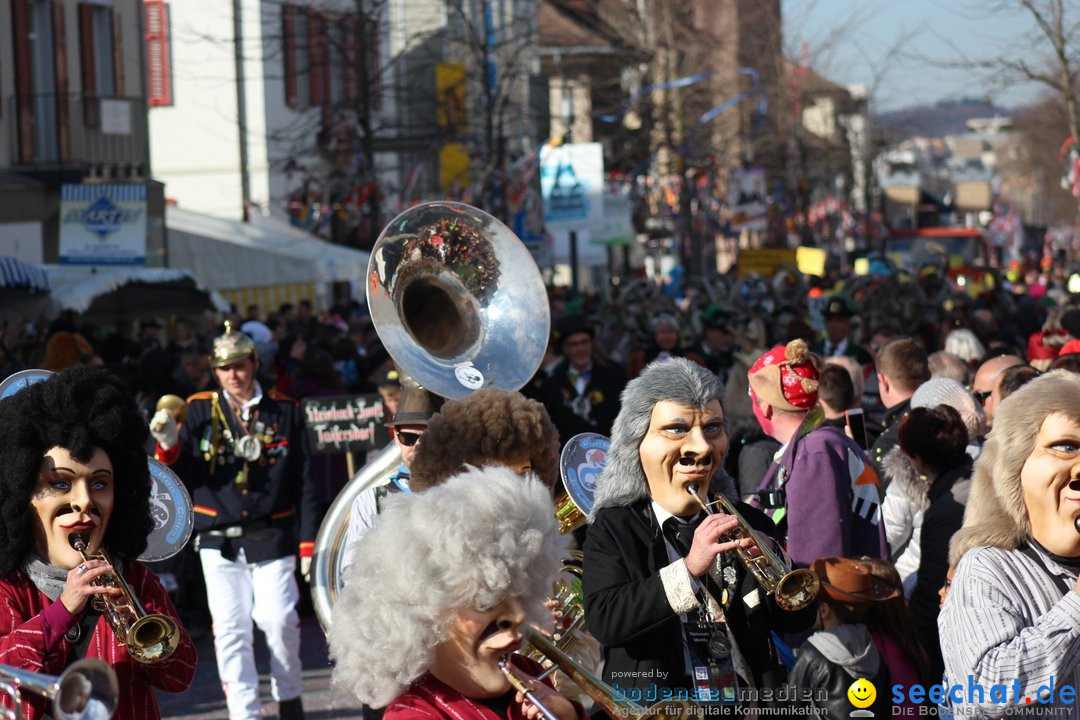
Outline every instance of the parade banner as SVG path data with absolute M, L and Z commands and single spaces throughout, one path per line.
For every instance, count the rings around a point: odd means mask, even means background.
M 146 266 L 146 185 L 80 184 L 64 184 L 61 192 L 59 258 L 60 264 L 101 265 L 127 265 Z
M 373 450 L 385 446 L 390 440 L 389 431 L 385 424 L 386 413 L 379 394 L 314 397 L 304 400 L 303 407 L 310 449 L 313 454 L 323 454 Z
M 555 146 L 543 145 L 540 155 L 540 183 L 544 212 L 544 222 L 548 228 L 571 231 L 586 230 L 601 222 L 603 215 L 604 167 L 602 146 L 598 143 L 580 143 Z

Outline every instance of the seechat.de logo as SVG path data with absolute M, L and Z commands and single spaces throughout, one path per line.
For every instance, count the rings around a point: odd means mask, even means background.
M 870 681 L 864 678 L 860 678 L 851 684 L 848 690 L 848 698 L 852 705 L 857 709 L 851 712 L 849 717 L 874 717 L 874 713 L 866 708 L 870 707 L 876 699 L 876 688 Z

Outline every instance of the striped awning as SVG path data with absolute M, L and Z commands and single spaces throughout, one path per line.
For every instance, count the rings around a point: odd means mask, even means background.
M 287 303 L 295 305 L 301 300 L 316 301 L 315 288 L 315 283 L 294 283 L 278 285 L 223 289 L 217 292 L 223 297 L 241 313 L 245 313 L 248 308 L 253 305 L 259 307 L 263 317 L 277 312 L 282 304 Z
M 46 293 L 51 290 L 48 278 L 44 270 L 34 265 L 10 256 L 0 256 L 0 287 L 13 288 Z

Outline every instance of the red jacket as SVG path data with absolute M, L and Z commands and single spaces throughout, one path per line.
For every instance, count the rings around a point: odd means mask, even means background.
M 193 644 L 157 577 L 140 562 L 125 565 L 124 576 L 145 612 L 165 614 L 176 621 L 180 632 L 180 643 L 170 658 L 156 664 L 140 664 L 131 659 L 104 616 L 100 617 L 86 650 L 85 657 L 102 659 L 115 670 L 120 693 L 113 720 L 153 720 L 161 717 L 152 687 L 171 692 L 181 692 L 191 684 L 196 670 L 197 655 Z M 39 591 L 24 571 L 18 570 L 0 580 L 0 663 L 29 671 L 58 675 L 65 669 L 72 646 L 62 635 L 80 619 L 69 614 L 62 604 L 51 602 L 45 594 Z M 26 720 L 38 720 L 44 713 L 47 701 L 30 693 L 23 693 Z
M 516 691 L 510 690 L 507 694 L 510 702 L 505 715 L 501 715 L 479 701 L 465 696 L 437 679 L 432 674 L 425 674 L 386 707 L 382 720 L 524 720 L 520 705 L 512 701 Z M 511 660 L 515 666 L 535 677 L 544 669 L 537 662 L 520 655 L 514 655 Z M 579 717 L 584 717 L 581 706 L 574 702 Z M 541 681 L 553 687 L 549 677 Z

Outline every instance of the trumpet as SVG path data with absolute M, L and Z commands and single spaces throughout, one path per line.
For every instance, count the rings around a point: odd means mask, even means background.
M 523 694 L 526 699 L 535 706 L 543 717 L 547 720 L 559 720 L 558 716 L 543 704 L 538 698 L 513 671 L 509 662 L 508 656 L 503 656 L 498 663 L 498 667 L 506 676 L 512 687 Z
M 12 708 L 0 708 L 0 716 L 5 720 L 23 720 L 22 703 L 19 696 L 19 690 L 28 691 L 52 701 L 52 716 L 59 720 L 105 720 L 113 715 L 117 703 L 118 683 L 114 670 L 102 660 L 84 658 L 73 663 L 59 677 L 25 670 L 6 665 L 0 665 L 0 696 L 11 698 Z
M 673 700 L 661 701 L 648 707 L 629 700 L 616 699 L 614 689 L 586 669 L 535 628 L 521 626 L 527 644 L 573 681 L 611 718 L 623 720 L 628 717 L 639 718 L 646 716 L 651 720 L 687 720 L 699 716 L 702 711 L 698 704 L 688 700 Z
M 719 504 L 724 512 L 735 517 L 738 525 L 737 537 L 749 537 L 753 543 L 753 548 L 737 548 L 736 554 L 742 564 L 754 577 L 763 590 L 772 595 L 780 608 L 787 611 L 798 611 L 810 605 L 816 599 L 820 589 L 820 580 L 814 572 L 808 569 L 794 569 L 769 548 L 766 542 L 750 525 L 730 501 L 721 494 L 714 503 L 706 503 L 697 495 L 697 485 L 687 485 L 687 491 L 709 515 L 714 513 L 710 506 Z M 757 550 L 753 554 L 749 550 Z
M 116 635 L 126 647 L 129 655 L 138 662 L 148 664 L 160 662 L 171 656 L 179 644 L 179 628 L 174 620 L 162 614 L 148 613 L 141 607 L 128 584 L 118 571 L 95 579 L 94 584 L 103 587 L 115 587 L 121 590 L 121 597 L 116 599 L 99 596 L 90 601 L 93 607 L 106 616 Z M 87 552 L 88 542 L 86 536 L 80 533 L 73 533 L 70 537 L 71 546 L 80 553 L 85 561 L 96 559 L 112 565 L 109 556 L 102 550 L 92 553 Z

